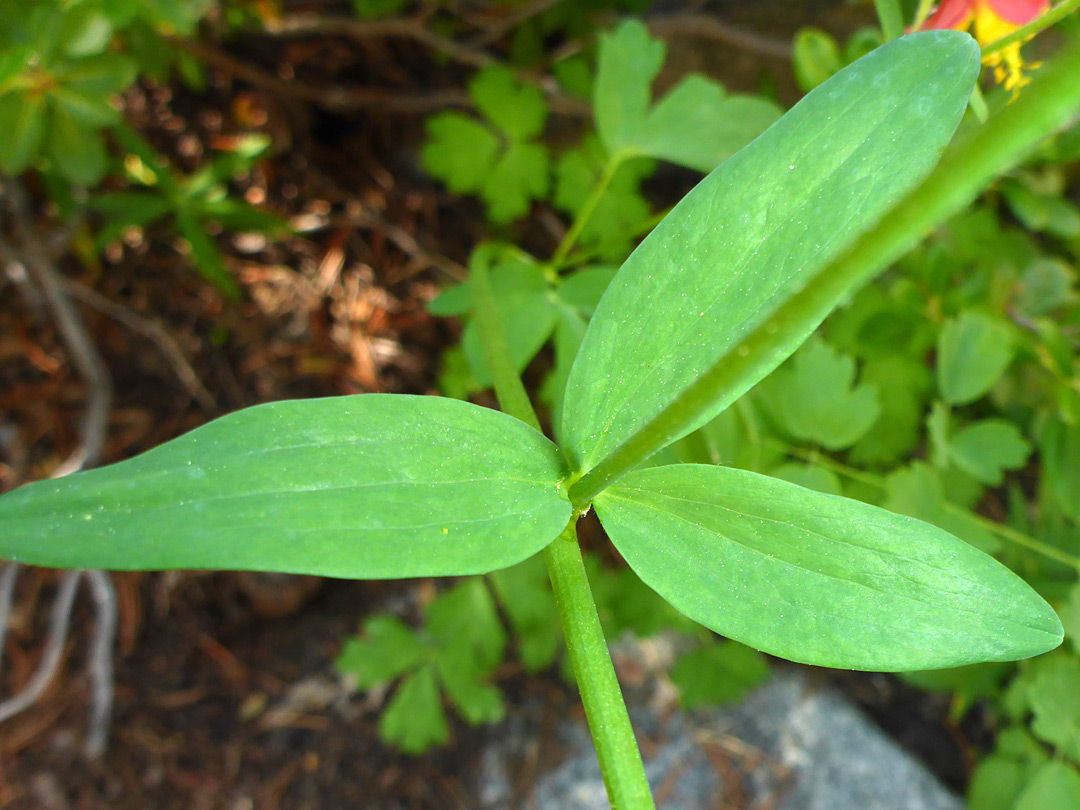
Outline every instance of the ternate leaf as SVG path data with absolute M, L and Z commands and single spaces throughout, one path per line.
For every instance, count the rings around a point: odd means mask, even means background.
M 880 411 L 879 398 L 874 386 L 865 384 L 854 385 L 856 369 L 852 357 L 840 354 L 821 338 L 811 337 L 792 358 L 790 363 L 779 369 L 762 384 L 763 402 L 786 431 L 799 440 L 812 441 L 832 450 L 843 449 L 853 444 L 865 434 L 878 418 Z
M 779 348 L 751 365 L 718 401 L 696 413 L 696 428 L 710 419 L 779 364 L 807 337 L 823 316 L 818 307 L 787 321 L 770 320 L 780 306 L 812 281 L 817 273 L 929 172 L 960 120 L 978 70 L 978 51 L 970 37 L 954 32 L 928 32 L 897 39 L 841 71 L 806 97 L 770 129 L 708 176 L 658 225 L 624 264 L 596 311 L 569 379 L 565 400 L 562 435 L 573 467 L 587 471 L 639 429 L 757 328 L 772 328 L 783 340 Z
M 613 543 L 638 575 L 681 612 L 713 630 L 755 648 L 796 661 L 825 666 L 884 671 L 955 666 L 982 661 L 1011 660 L 1035 655 L 1059 645 L 1063 633 L 1056 614 L 1024 581 L 990 557 L 933 526 L 856 501 L 811 491 L 782 481 L 731 468 L 686 464 L 633 471 L 597 497 L 594 505 Z
M 1030 455 L 1032 448 L 1015 424 L 1001 419 L 986 419 L 970 425 L 951 438 L 948 449 L 952 461 L 960 468 L 982 483 L 993 486 L 1001 485 L 1003 478 L 1003 471 L 1022 467 Z
M 365 579 L 474 574 L 507 567 L 532 555 L 557 536 L 570 517 L 570 505 L 559 489 L 564 472 L 556 447 L 535 430 L 504 414 L 455 400 L 397 395 L 361 395 L 264 404 L 224 417 L 131 460 L 97 470 L 25 486 L 0 497 L 0 558 L 58 567 L 145 570 L 183 568 L 279 571 Z
M 1006 369 L 1013 356 L 1012 338 L 1006 327 L 990 316 L 976 311 L 965 311 L 957 318 L 946 323 L 939 337 L 938 346 L 937 377 L 940 390 L 947 401 L 953 404 L 964 404 L 974 401 L 986 393 Z
M 390 703 L 380 718 L 380 735 L 384 740 L 397 744 L 405 753 L 420 754 L 434 745 L 445 743 L 449 735 L 449 730 L 436 677 L 435 667 L 430 664 L 403 680 Z
M 1054 761 L 1046 764 L 1034 775 L 1025 787 L 1013 806 L 1014 810 L 1066 810 L 1077 807 L 1080 802 L 1080 776 L 1075 769 L 1064 763 Z
M 780 111 L 772 102 L 753 96 L 728 96 L 721 84 L 701 76 L 692 75 L 685 78 L 650 109 L 651 85 L 664 62 L 665 44 L 650 37 L 646 27 L 637 20 L 626 20 L 613 32 L 601 36 L 598 71 L 594 94 L 597 130 L 610 155 L 643 155 L 661 159 L 704 172 L 710 171 L 763 131 L 779 117 Z

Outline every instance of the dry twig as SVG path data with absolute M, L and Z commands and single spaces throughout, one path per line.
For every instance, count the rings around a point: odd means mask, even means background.
M 82 422 L 80 446 L 54 472 L 55 478 L 99 463 L 105 441 L 112 396 L 110 375 L 79 314 L 65 293 L 61 277 L 54 264 L 54 257 L 63 247 L 57 240 L 41 239 L 34 226 L 34 218 L 24 190 L 16 179 L 4 178 L 0 198 L 9 208 L 12 240 L 0 237 L 0 256 L 8 262 L 20 265 L 39 288 L 53 317 L 71 362 L 87 385 L 87 406 Z M 0 721 L 20 712 L 36 703 L 55 674 L 69 631 L 70 615 L 79 581 L 84 575 L 90 580 L 97 612 L 97 620 L 89 666 L 94 695 L 86 751 L 95 757 L 104 751 L 113 696 L 112 651 L 115 643 L 117 604 L 116 594 L 110 578 L 103 572 L 68 571 L 63 575 L 55 600 L 44 653 L 36 671 L 23 691 L 0 703 Z M 11 593 L 5 605 L 0 598 L 0 612 L 9 612 Z M 10 587 L 13 592 L 16 573 L 12 573 Z
M 318 87 L 294 80 L 285 80 L 242 61 L 210 44 L 182 38 L 173 38 L 172 44 L 196 57 L 208 65 L 245 82 L 283 97 L 311 103 L 331 110 L 340 111 L 375 108 L 385 111 L 409 114 L 424 113 L 449 107 L 468 107 L 472 104 L 467 93 L 457 90 L 420 94 L 407 94 L 387 89 L 335 87 Z
M 191 395 L 204 410 L 212 411 L 217 407 L 214 397 L 206 387 L 177 343 L 157 321 L 144 317 L 128 307 L 115 302 L 94 290 L 68 279 L 63 286 L 67 294 L 146 338 L 155 344 L 172 368 L 177 377 Z
M 763 56 L 790 61 L 792 57 L 789 44 L 725 23 L 710 14 L 677 14 L 671 16 L 651 18 L 648 22 L 649 27 L 653 33 L 665 39 L 678 38 L 694 38 L 710 40 Z

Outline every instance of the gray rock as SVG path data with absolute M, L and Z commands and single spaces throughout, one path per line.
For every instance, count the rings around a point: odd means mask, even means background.
M 718 807 L 767 808 L 778 810 L 961 810 L 962 804 L 921 764 L 889 738 L 845 698 L 829 689 L 813 689 L 799 669 L 777 669 L 769 681 L 733 708 L 688 714 L 675 710 L 664 716 L 642 704 L 630 708 L 641 741 L 648 775 L 660 810 L 713 810 Z M 530 733 L 521 719 L 484 753 L 482 781 L 483 808 L 491 810 L 523 806 L 529 810 L 608 810 L 609 806 L 591 741 L 582 723 L 564 722 L 556 726 L 556 736 L 569 754 L 561 763 L 539 775 L 530 799 L 520 806 L 510 795 L 503 740 L 519 753 Z

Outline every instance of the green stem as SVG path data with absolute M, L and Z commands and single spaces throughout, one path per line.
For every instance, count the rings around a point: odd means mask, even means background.
M 557 265 L 550 261 L 547 266 L 559 271 L 587 264 L 602 257 L 606 251 L 604 246 L 595 246 L 588 248 L 583 248 L 575 252 Z M 627 238 L 634 239 L 646 235 L 662 221 L 670 211 L 670 207 L 654 213 L 626 231 Z
M 469 278 L 475 305 L 475 316 L 477 320 L 486 357 L 500 408 L 506 413 L 524 422 L 540 432 L 541 427 L 530 400 L 513 364 L 504 328 L 499 315 L 486 258 L 473 263 Z
M 654 804 L 637 744 L 608 650 L 589 584 L 574 528 L 575 518 L 560 537 L 544 549 L 549 573 L 566 640 L 589 726 L 594 742 L 612 810 L 652 810 Z
M 912 25 L 912 30 L 919 31 L 933 10 L 935 4 L 934 0 L 919 0 L 919 4 Z
M 620 166 L 631 154 L 626 152 L 618 152 L 610 157 L 599 179 L 552 256 L 550 264 L 555 267 L 562 266 L 586 226 Z
M 568 493 L 579 510 L 623 474 L 637 467 L 655 452 L 686 434 L 713 404 L 759 378 L 763 358 L 772 358 L 776 366 L 788 355 L 791 335 L 776 324 L 819 324 L 844 296 L 868 281 L 917 244 L 929 231 L 962 209 L 997 176 L 1013 166 L 1042 139 L 1070 121 L 1080 101 L 1080 43 L 1072 42 L 1032 81 L 1019 98 L 946 152 L 933 174 L 897 204 L 878 226 L 864 234 L 841 256 L 826 266 L 802 291 L 786 301 L 734 350 L 720 359 L 632 437 L 573 483 Z
M 1022 42 L 1055 24 L 1080 7 L 1080 0 L 1065 0 L 1057 5 L 1050 8 L 1047 12 L 1026 25 L 999 39 L 987 44 L 982 49 L 983 59 L 1017 42 Z
M 953 514 L 973 520 L 983 528 L 1007 541 L 1064 564 L 1080 572 L 1080 558 L 1058 548 L 990 519 L 948 501 L 943 501 L 942 505 L 945 510 Z M 868 472 L 851 467 L 821 453 L 813 452 L 773 439 L 764 439 L 763 442 L 792 457 L 801 459 L 849 478 L 885 491 L 889 487 L 881 477 Z
M 902 36 L 904 32 L 904 23 L 902 11 L 898 0 L 875 0 L 875 7 L 885 41 L 887 42 Z
M 544 553 L 570 657 L 574 668 L 586 715 L 613 810 L 653 810 L 654 806 L 641 757 L 603 633 L 576 536 L 576 516 L 558 538 L 547 546 Z M 470 276 L 477 318 L 497 397 L 503 411 L 540 430 L 540 425 L 524 387 L 513 366 L 504 328 L 497 310 L 486 261 L 474 262 Z

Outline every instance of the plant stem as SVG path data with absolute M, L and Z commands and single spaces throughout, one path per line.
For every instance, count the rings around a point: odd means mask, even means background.
M 882 30 L 884 40 L 887 42 L 902 36 L 904 32 L 904 22 L 899 0 L 874 0 L 875 8 Z
M 571 485 L 569 492 L 576 509 L 582 509 L 616 479 L 638 466 L 655 452 L 686 434 L 718 400 L 749 387 L 761 377 L 762 358 L 770 358 L 774 368 L 790 353 L 791 334 L 777 324 L 819 324 L 845 295 L 860 287 L 917 244 L 932 229 L 965 207 L 992 179 L 1013 166 L 1041 140 L 1069 121 L 1080 104 L 1080 42 L 1070 42 L 1050 65 L 1042 70 L 1018 98 L 965 138 L 951 146 L 933 173 L 895 206 L 877 227 L 867 232 L 809 282 L 802 292 L 785 301 L 734 350 L 722 357 L 645 426 Z
M 987 44 L 982 49 L 982 55 L 984 59 L 989 56 L 1000 51 L 1016 42 L 1022 42 L 1055 24 L 1080 7 L 1080 0 L 1064 0 L 1028 24 L 999 39 Z
M 919 31 L 922 26 L 933 10 L 935 4 L 934 0 L 919 0 L 919 4 L 912 24 L 912 30 Z
M 653 810 L 654 806 L 640 754 L 603 633 L 577 541 L 575 516 L 557 539 L 548 545 L 544 553 L 566 641 L 605 783 L 613 810 Z M 524 387 L 513 366 L 503 326 L 498 313 L 486 261 L 474 262 L 470 275 L 477 318 L 487 359 L 500 407 L 507 413 L 540 430 L 540 425 Z
M 635 737 L 612 663 L 587 577 L 575 531 L 576 518 L 567 527 L 563 534 L 545 549 L 547 564 L 569 652 L 597 753 L 612 810 L 652 810 L 654 805 Z
M 541 427 L 526 391 L 514 367 L 502 323 L 498 311 L 486 259 L 482 259 L 473 263 L 469 278 L 475 305 L 475 313 L 480 331 L 485 353 L 499 405 L 504 412 L 524 422 L 540 432 Z
M 601 174 L 599 179 L 555 251 L 550 261 L 551 266 L 558 267 L 564 263 L 591 217 L 620 166 L 631 154 L 626 152 L 618 152 L 610 157 Z

